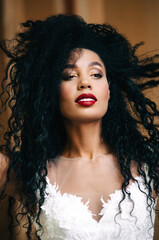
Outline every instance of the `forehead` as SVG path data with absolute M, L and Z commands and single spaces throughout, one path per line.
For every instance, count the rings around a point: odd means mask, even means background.
M 92 62 L 90 61 L 95 61 L 95 60 L 100 62 L 104 64 L 99 55 L 95 52 L 91 50 L 82 48 L 78 48 L 74 49 L 71 53 L 67 63 L 70 64 L 74 64 L 81 60 L 85 60 L 84 59 L 89 61 Z

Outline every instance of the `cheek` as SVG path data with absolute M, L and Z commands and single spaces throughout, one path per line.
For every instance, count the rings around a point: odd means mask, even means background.
M 71 90 L 69 86 L 65 84 L 61 84 L 60 89 L 60 102 L 68 100 L 71 94 Z
M 107 83 L 103 85 L 101 89 L 100 94 L 102 96 L 103 100 L 109 100 L 110 96 L 109 86 L 108 83 Z
M 61 84 L 60 89 L 60 93 L 59 106 L 61 114 L 64 116 L 67 114 L 67 110 L 69 107 L 68 108 L 69 104 L 70 90 L 68 86 L 64 84 Z

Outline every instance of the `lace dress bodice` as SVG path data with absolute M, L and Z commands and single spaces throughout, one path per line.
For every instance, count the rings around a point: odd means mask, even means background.
M 109 199 L 106 203 L 101 195 L 102 208 L 99 214 L 101 217 L 98 222 L 93 218 L 93 214 L 89 209 L 89 200 L 84 204 L 81 197 L 71 194 L 66 193 L 62 194 L 57 183 L 51 184 L 48 177 L 46 178 L 47 184 L 45 192 L 45 200 L 43 206 L 41 207 L 42 211 L 40 217 L 40 222 L 43 227 L 44 232 L 39 231 L 38 234 L 41 240 L 138 240 L 145 240 L 147 239 L 152 240 L 154 232 L 155 209 L 155 203 L 154 203 L 147 199 L 148 190 L 145 185 L 142 177 L 138 175 L 133 183 L 131 183 L 127 189 L 127 193 L 124 198 L 119 207 L 119 202 L 122 200 L 123 196 L 122 190 L 117 190 L 109 196 Z

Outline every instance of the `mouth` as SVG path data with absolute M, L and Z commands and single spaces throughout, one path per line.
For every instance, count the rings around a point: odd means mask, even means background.
M 74 101 L 80 105 L 85 106 L 90 106 L 94 104 L 97 100 L 97 99 L 94 95 L 89 93 L 90 94 L 81 94 L 80 96 L 76 97 L 78 98 Z

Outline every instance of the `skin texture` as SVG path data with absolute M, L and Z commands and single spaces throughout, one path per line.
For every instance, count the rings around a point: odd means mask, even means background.
M 101 121 L 102 117 L 106 114 L 108 107 L 108 102 L 110 97 L 108 81 L 107 80 L 105 67 L 102 61 L 98 55 L 94 52 L 86 49 L 83 49 L 79 58 L 74 63 L 71 59 L 68 63 L 68 65 L 74 65 L 74 68 L 66 68 L 63 73 L 62 78 L 60 89 L 60 111 L 63 117 L 64 124 L 67 134 L 68 140 L 65 148 L 63 154 L 68 157 L 72 157 L 81 156 L 90 158 L 94 158 L 96 154 L 101 153 L 107 153 L 109 151 L 103 143 L 101 139 Z M 85 93 L 90 93 L 94 95 L 97 99 L 94 105 L 88 106 L 81 106 L 75 101 L 79 95 Z

